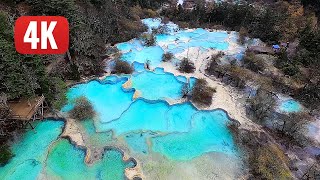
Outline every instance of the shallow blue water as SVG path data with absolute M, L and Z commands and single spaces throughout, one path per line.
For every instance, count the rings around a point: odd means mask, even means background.
M 47 154 L 48 148 L 58 137 L 61 134 L 64 123 L 61 121 L 44 121 L 44 122 L 33 124 L 36 126 L 35 131 L 28 131 L 23 135 L 21 139 L 12 146 L 12 151 L 15 156 L 11 160 L 10 162 L 3 167 L 0 167 L 0 175 L 1 179 L 13 179 L 11 180 L 22 179 L 31 180 L 36 179 L 44 165 L 44 162 Z
M 226 126 L 228 119 L 225 113 L 221 110 L 207 111 L 199 111 L 190 103 L 186 103 L 171 105 L 164 101 L 158 99 L 181 99 L 180 91 L 183 85 L 187 82 L 187 78 L 182 76 L 175 77 L 172 73 L 166 73 L 162 68 L 156 68 L 154 72 L 145 70 L 140 73 L 135 73 L 131 78 L 132 88 L 139 90 L 143 98 L 135 100 L 132 99 L 133 92 L 125 92 L 122 86 L 126 79 L 119 77 L 107 77 L 103 84 L 96 81 L 77 85 L 69 90 L 68 95 L 68 102 L 72 103 L 73 99 L 82 95 L 87 97 L 92 103 L 97 113 L 97 118 L 100 121 L 95 121 L 95 131 L 91 124 L 84 126 L 92 130 L 86 130 L 94 142 L 103 143 L 109 140 L 101 138 L 101 134 L 94 136 L 95 132 L 112 132 L 115 137 L 124 137 L 128 144 L 132 150 L 146 154 L 151 149 L 175 160 L 184 160 L 191 159 L 207 152 L 219 152 L 228 153 L 233 152 L 233 145 L 231 135 Z M 190 77 L 190 87 L 194 86 L 196 79 Z M 194 149 L 193 141 L 199 143 L 199 148 Z M 152 139 L 151 144 L 146 143 L 151 137 Z M 154 133 L 152 137 L 147 132 Z M 180 150 L 184 147 L 185 151 Z M 181 149 L 176 151 L 173 149 Z
M 110 75 L 112 76 L 108 76 L 103 80 L 110 83 L 116 83 L 118 81 L 119 77 L 115 75 Z
M 281 102 L 279 107 L 280 111 L 288 113 L 298 112 L 302 110 L 302 107 L 298 101 L 291 99 L 289 100 L 288 100 Z
M 125 179 L 124 173 L 124 169 L 135 165 L 133 161 L 124 162 L 122 159 L 122 154 L 119 150 L 107 149 L 104 153 L 103 158 L 95 163 L 91 166 L 86 165 L 84 161 L 85 155 L 84 150 L 78 148 L 73 145 L 66 139 L 59 139 L 64 123 L 60 121 L 45 120 L 45 121 L 35 123 L 35 131 L 27 131 L 18 142 L 13 145 L 12 150 L 15 156 L 4 167 L 0 167 L 0 179 L 11 180 L 17 180 L 21 179 L 26 180 L 33 180 L 42 177 L 40 173 L 44 173 L 47 179 L 101 179 L 120 180 Z M 83 121 L 82 124 L 90 135 L 89 137 L 96 140 L 97 134 L 95 131 L 91 131 L 92 127 L 92 121 Z M 101 137 L 102 139 L 111 138 L 107 136 Z M 97 143 L 103 144 L 104 140 Z
M 149 131 L 148 132 L 144 132 L 130 133 L 126 135 L 125 134 L 125 139 L 132 151 L 137 152 L 144 154 L 148 154 L 149 152 L 149 146 L 147 142 L 148 137 L 149 138 L 157 135 L 157 133 Z
M 152 139 L 153 146 L 153 150 L 160 153 L 164 154 L 171 159 L 178 160 L 189 160 L 204 153 L 209 152 L 221 152 L 227 154 L 234 154 L 234 146 L 232 137 L 226 125 L 228 121 L 228 117 L 223 111 L 217 110 L 218 111 L 204 112 L 199 112 L 194 115 L 192 122 L 192 128 L 189 132 L 185 133 L 174 133 L 170 134 L 160 137 L 156 137 Z
M 158 34 L 155 36 L 156 38 L 157 43 L 165 42 L 166 43 L 171 41 L 173 43 L 177 38 L 176 36 L 168 34 Z
M 221 31 L 214 32 L 210 32 L 200 28 L 197 29 L 193 31 L 191 31 L 181 30 L 174 34 L 160 34 L 156 36 L 157 43 L 159 43 L 166 42 L 166 43 L 170 42 L 172 43 L 168 45 L 168 51 L 174 53 L 178 53 L 191 47 L 198 47 L 206 49 L 213 48 L 219 50 L 226 50 L 229 46 L 226 40 L 228 36 L 227 32 L 219 32 Z
M 127 162 L 123 162 L 121 152 L 114 150 L 106 150 L 101 160 L 89 166 L 84 163 L 85 153 L 84 151 L 70 144 L 68 140 L 62 139 L 55 143 L 48 155 L 47 167 L 44 172 L 49 175 L 50 179 L 75 179 L 84 180 L 93 179 L 120 180 L 125 179 L 124 173 L 124 169 L 128 167 L 133 167 L 134 165 L 133 161 Z
M 134 71 L 137 72 L 141 72 L 145 71 L 145 67 L 144 63 L 133 62 L 135 63 L 133 63 Z
M 182 30 L 178 28 L 178 26 L 171 22 L 165 25 L 161 23 L 161 19 L 156 19 L 149 18 L 141 20 L 148 28 L 149 34 L 153 28 L 158 28 L 161 26 L 166 26 L 168 30 L 166 34 L 156 34 L 156 45 L 149 47 L 143 46 L 140 40 L 136 39 L 126 42 L 117 44 L 117 47 L 123 54 L 121 58 L 126 61 L 132 63 L 135 61 L 140 63 L 144 63 L 149 60 L 152 67 L 157 67 L 160 63 L 164 52 L 169 52 L 175 54 L 181 53 L 192 47 L 197 47 L 204 51 L 210 49 L 214 49 L 222 51 L 226 51 L 229 47 L 227 40 L 229 36 L 230 40 L 236 42 L 238 38 L 238 34 L 233 32 L 229 34 L 225 31 L 213 31 L 213 32 L 200 28 L 193 30 Z M 232 55 L 232 57 L 238 60 L 241 60 L 243 56 L 245 47 L 243 50 L 241 48 L 237 53 Z M 167 45 L 163 46 L 163 43 Z
M 156 74 L 166 74 L 165 70 L 163 69 L 165 68 L 161 68 L 157 67 L 159 68 L 155 68 L 152 72 Z M 169 73 L 168 72 L 168 74 L 169 74 Z
M 135 75 L 133 75 L 131 79 L 132 81 L 132 87 L 140 91 L 143 98 L 150 100 L 169 99 L 179 99 L 182 97 L 181 92 L 181 90 L 184 84 L 184 82 L 180 81 L 173 75 L 168 73 L 160 72 L 160 69 L 157 68 L 155 73 L 148 71 Z
M 107 131 L 112 129 L 115 135 L 118 136 L 125 135 L 130 137 L 127 139 L 129 146 L 136 151 L 146 153 L 147 151 L 146 136 L 138 133 L 151 131 L 160 134 L 169 134 L 162 136 L 154 136 L 152 139 L 152 150 L 160 153 L 173 160 L 189 160 L 202 154 L 208 152 L 219 152 L 229 154 L 235 154 L 234 146 L 232 136 L 227 127 L 228 118 L 225 112 L 220 110 L 210 111 L 198 111 L 189 103 L 180 104 L 171 106 L 164 102 L 150 102 L 143 100 L 136 100 L 131 106 L 119 119 L 111 122 L 98 125 L 98 128 L 103 131 Z M 132 132 L 136 132 L 136 136 L 132 136 Z
M 164 102 L 160 102 L 150 103 L 144 100 L 139 99 L 132 103 L 132 104 L 128 110 L 124 112 L 120 118 L 109 123 L 102 123 L 97 127 L 100 131 L 104 131 L 113 130 L 116 136 L 122 135 L 130 132 L 145 131 L 149 130 L 150 131 L 160 131 L 164 132 L 167 131 L 166 111 L 168 111 L 168 105 Z
M 191 77 L 189 81 L 191 89 L 193 88 L 195 84 L 197 79 L 193 77 Z
M 148 19 L 143 19 L 142 22 L 148 27 L 148 31 L 151 32 L 153 28 L 154 29 L 159 28 L 161 23 L 161 19 L 159 18 L 146 18 Z
M 162 57 L 164 53 L 163 49 L 159 46 L 152 46 L 150 47 L 146 47 L 141 50 L 134 49 L 131 51 L 124 54 L 123 55 L 121 58 L 121 59 L 126 61 L 130 63 L 137 62 L 141 63 L 145 63 L 148 61 L 150 61 L 151 66 L 154 67 L 155 67 L 161 63 Z
M 143 49 L 143 45 L 142 45 L 141 41 L 140 41 L 136 39 L 133 40 L 128 42 L 126 42 L 120 43 L 115 46 L 121 51 L 124 52 L 128 52 L 134 50 L 139 50 Z
M 122 84 L 128 79 L 126 78 L 121 78 L 117 83 L 113 84 L 109 84 L 107 83 L 102 85 L 99 81 L 94 80 L 87 83 L 73 86 L 67 93 L 68 103 L 61 111 L 66 112 L 73 108 L 73 104 L 75 99 L 81 96 L 86 96 L 92 104 L 101 122 L 108 122 L 114 119 L 119 118 L 122 113 L 129 107 L 132 101 L 133 91 L 124 92 L 122 88 Z
M 98 147 L 102 148 L 105 146 L 110 144 L 113 141 L 112 134 L 113 136 L 112 132 L 96 132 L 96 127 L 95 129 L 94 121 L 91 119 L 87 119 L 89 120 L 84 120 L 80 122 L 80 125 L 81 131 L 85 137 L 87 137 L 85 141 L 87 145 L 98 148 Z
M 199 112 L 189 103 L 183 103 L 185 104 L 180 104 L 173 106 L 168 110 L 166 120 L 167 118 L 168 127 L 168 131 L 173 132 L 188 132 L 191 128 L 191 120 L 193 115 L 197 112 Z
M 184 52 L 186 50 L 182 47 L 180 47 L 176 48 L 168 49 L 167 52 L 169 52 L 173 54 L 176 54 Z

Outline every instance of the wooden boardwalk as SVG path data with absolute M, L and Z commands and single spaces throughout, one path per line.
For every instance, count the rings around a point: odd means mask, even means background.
M 39 119 L 43 119 L 43 115 L 44 103 L 45 98 L 42 94 L 42 96 L 39 96 L 32 99 L 21 99 L 18 101 L 9 101 L 8 104 L 10 111 L 9 119 L 12 120 L 29 121 L 33 121 Z

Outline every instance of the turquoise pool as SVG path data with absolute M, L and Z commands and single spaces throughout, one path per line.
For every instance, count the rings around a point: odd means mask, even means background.
M 134 49 L 128 52 L 123 54 L 121 58 L 126 61 L 130 63 L 137 62 L 141 63 L 145 63 L 148 61 L 150 62 L 151 66 L 155 67 L 159 65 L 162 59 L 162 56 L 164 53 L 163 49 L 159 46 L 153 46 L 149 47 L 145 47 L 141 50 Z
M 59 138 L 59 136 L 62 132 L 64 124 L 62 121 L 45 120 L 45 121 L 34 124 L 36 126 L 35 131 L 27 131 L 20 140 L 13 145 L 12 151 L 15 155 L 8 164 L 0 168 L 0 175 L 1 179 L 15 180 L 20 179 L 29 180 L 40 179 L 45 177 L 48 179 L 81 179 L 85 180 L 90 179 L 125 179 L 124 172 L 125 168 L 131 167 L 135 167 L 135 162 L 130 160 L 131 161 L 126 162 L 122 160 L 122 152 L 115 149 L 106 149 L 102 159 L 91 166 L 89 166 L 84 163 L 85 151 L 74 146 L 66 139 Z M 90 124 L 84 123 L 84 126 L 90 126 Z
M 21 179 L 36 179 L 45 165 L 46 156 L 47 156 L 49 148 L 62 132 L 62 130 L 64 123 L 61 121 L 43 121 L 45 122 L 35 124 L 36 126 L 35 130 L 37 133 L 30 131 L 26 132 L 20 140 L 12 146 L 12 151 L 15 155 L 8 164 L 7 163 L 4 167 L 0 167 L 0 176 L 4 179 L 12 180 Z
M 293 99 L 288 99 L 290 100 L 287 100 L 280 102 L 279 109 L 281 112 L 291 113 L 298 112 L 302 111 L 302 107 L 300 103 L 297 101 Z
M 48 176 L 52 178 L 73 179 L 81 179 L 85 180 L 92 179 L 104 179 L 108 180 L 121 179 L 125 179 L 124 172 L 124 168 L 134 167 L 135 165 L 134 161 L 124 162 L 122 159 L 122 155 L 120 151 L 109 149 L 111 150 L 106 150 L 101 160 L 97 162 L 91 166 L 86 165 L 84 162 L 85 155 L 84 151 L 75 147 L 68 142 L 68 140 L 60 140 L 55 143 L 48 155 L 48 159 L 46 163 L 46 167 L 45 172 Z
M 169 52 L 175 55 L 185 52 L 190 48 L 199 48 L 201 52 L 205 52 L 210 49 L 214 49 L 219 51 L 223 51 L 228 54 L 225 56 L 233 59 L 241 60 L 244 54 L 245 50 L 245 46 L 238 45 L 232 47 L 232 53 L 228 53 L 228 51 L 230 48 L 230 43 L 237 44 L 238 33 L 234 32 L 220 31 L 212 31 L 201 28 L 193 29 L 181 29 L 175 24 L 171 22 L 163 24 L 159 18 L 155 19 L 149 18 L 141 20 L 148 28 L 148 33 L 151 33 L 152 29 L 163 27 L 168 30 L 164 33 L 155 35 L 156 43 L 154 46 L 147 47 L 138 39 L 134 39 L 128 42 L 120 43 L 115 46 L 124 54 L 120 57 L 124 60 L 130 63 L 136 62 L 143 63 L 150 61 L 151 67 L 157 67 L 161 62 L 163 54 Z
M 134 73 L 131 78 L 132 88 L 136 89 L 142 92 L 142 97 L 135 100 L 132 97 L 134 89 L 123 89 L 122 86 L 128 79 L 119 76 L 115 82 L 116 77 L 110 77 L 102 83 L 98 81 L 92 81 L 88 83 L 76 85 L 68 91 L 68 100 L 69 104 L 63 109 L 67 111 L 76 97 L 85 96 L 91 101 L 97 113 L 94 125 L 89 128 L 92 137 L 95 131 L 100 132 L 112 132 L 114 138 L 124 137 L 129 147 L 134 151 L 146 154 L 151 152 L 155 153 L 159 153 L 168 158 L 174 160 L 190 160 L 205 153 L 212 152 L 219 152 L 231 155 L 235 155 L 236 153 L 231 134 L 227 127 L 229 120 L 227 114 L 222 110 L 202 111 L 198 110 L 189 102 L 172 105 L 168 104 L 164 99 L 177 99 L 181 98 L 180 91 L 187 78 L 180 76 L 177 77 L 170 73 L 165 72 L 163 69 L 157 68 L 154 72 L 148 71 L 143 71 L 139 73 Z M 190 86 L 193 86 L 196 80 L 195 78 L 190 78 Z M 101 138 L 100 135 L 96 138 Z M 109 95 L 114 93 L 116 95 Z
M 193 158 L 201 155 L 207 152 L 220 152 L 228 154 L 235 154 L 234 146 L 231 134 L 226 126 L 226 123 L 228 120 L 226 113 L 220 110 L 215 111 L 199 112 L 195 113 L 191 122 L 192 127 L 189 132 L 183 133 L 171 133 L 167 135 L 159 137 L 152 138 L 153 147 L 152 147 L 154 151 L 164 154 L 171 159 L 178 160 L 189 160 Z
M 89 101 L 91 101 L 93 105 L 96 112 L 97 112 L 101 122 L 108 122 L 121 116 L 122 112 L 126 110 L 130 105 L 132 101 L 133 94 L 134 92 L 129 90 L 124 92 L 121 85 L 128 80 L 126 77 L 118 79 L 120 80 L 114 81 L 114 83 L 109 83 L 108 77 L 105 82 L 98 81 L 94 80 L 84 84 L 75 85 L 67 92 L 68 104 L 62 108 L 62 112 L 66 112 L 72 109 L 74 105 L 74 99 L 78 97 L 83 96 L 87 97 Z
M 181 99 L 181 90 L 185 83 L 184 80 L 181 81 L 173 75 L 166 73 L 161 72 L 160 69 L 156 68 L 155 73 L 154 72 L 146 71 L 142 73 L 138 74 L 132 76 L 131 81 L 132 79 L 132 87 L 141 92 L 141 96 L 146 99 L 151 100 L 168 99 L 172 99 L 176 100 Z

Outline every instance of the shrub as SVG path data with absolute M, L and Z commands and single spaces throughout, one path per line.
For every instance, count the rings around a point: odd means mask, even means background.
M 145 46 L 154 46 L 156 43 L 155 35 L 153 33 L 151 34 L 142 34 L 141 38 L 144 43 Z
M 316 180 L 319 179 L 320 175 L 320 156 L 319 154 L 316 158 L 318 162 L 316 162 L 308 167 L 306 171 L 302 177 L 301 179 L 307 180 L 316 179 Z
M 254 53 L 246 53 L 244 59 L 243 58 L 244 65 L 246 68 L 251 70 L 255 72 L 263 71 L 265 68 L 265 64 L 262 58 L 257 57 Z
M 175 23 L 181 28 L 189 28 L 190 26 L 188 22 L 183 21 L 179 21 Z
M 10 110 L 9 106 L 0 104 L 0 119 L 7 119 L 10 114 Z
M 150 17 L 153 18 L 158 16 L 157 12 L 152 10 L 153 9 L 144 9 L 144 15 L 145 13 L 146 17 Z
M 53 77 L 49 78 L 50 82 L 49 81 L 50 88 L 49 92 L 45 94 L 46 97 L 48 101 L 52 104 L 53 108 L 57 109 L 61 109 L 61 108 L 67 101 L 66 93 L 67 89 L 66 83 L 60 78 L 56 77 Z
M 115 63 L 115 65 L 112 71 L 113 74 L 131 74 L 133 72 L 133 68 L 128 62 L 120 60 L 116 60 Z
M 75 105 L 73 109 L 69 112 L 71 117 L 78 120 L 92 119 L 94 117 L 95 113 L 93 109 L 93 107 L 91 103 L 90 103 L 86 97 L 82 96 L 75 100 Z
M 5 145 L 3 146 L 1 146 L 0 149 L 0 166 L 2 166 L 6 164 L 13 156 L 13 155 L 9 147 Z
M 238 42 L 241 44 L 245 44 L 245 40 L 248 35 L 248 30 L 246 28 L 242 27 L 241 27 L 239 31 L 239 37 Z
M 164 54 L 163 53 L 162 60 L 164 62 L 168 62 L 172 60 L 173 56 L 173 54 L 169 52 L 168 52 Z
M 284 153 L 278 146 L 274 144 L 269 144 L 271 145 L 266 145 L 258 146 L 256 151 L 251 155 L 250 156 L 250 166 L 252 169 L 254 177 L 260 177 L 262 179 L 292 179 L 291 173 L 287 165 L 288 161 Z
M 266 119 L 268 117 L 271 115 L 275 105 L 276 105 L 276 103 L 272 93 L 266 90 L 259 88 L 257 91 L 257 95 L 252 98 L 248 100 L 249 102 L 250 109 L 253 114 L 253 115 L 258 122 L 263 123 Z
M 206 73 L 210 75 L 214 74 L 215 71 L 218 71 L 219 67 L 220 67 L 216 59 L 211 59 L 209 63 L 208 64 L 207 68 L 206 69 Z
M 210 75 L 214 74 L 214 72 L 222 68 L 219 64 L 220 64 L 220 58 L 225 54 L 222 52 L 220 52 L 216 55 L 211 57 L 211 59 L 208 64 L 206 69 L 206 73 L 210 74 Z
M 305 145 L 308 141 L 306 136 L 304 135 L 307 134 L 308 126 L 312 120 L 312 117 L 307 113 L 291 113 L 289 114 L 284 114 L 274 119 L 273 120 L 272 125 L 273 123 L 273 128 L 275 128 L 281 135 L 286 137 L 288 143 L 292 143 L 292 144 L 301 146 Z
M 130 8 L 131 12 L 130 12 L 133 16 L 135 20 L 140 20 L 140 18 L 146 18 L 142 9 L 140 6 L 134 5 L 136 6 L 134 6 Z
M 284 74 L 291 76 L 293 76 L 299 73 L 299 68 L 295 65 L 288 63 L 284 64 L 281 68 L 281 70 L 282 70 Z
M 192 90 L 191 94 L 191 98 L 192 102 L 193 102 L 199 105 L 204 106 L 210 106 L 212 102 L 213 93 L 217 92 L 216 91 L 216 89 L 209 86 L 208 85 L 207 81 L 204 79 L 198 79 L 195 84 Z
M 241 151 L 245 153 L 246 156 L 242 156 L 247 160 L 250 174 L 250 177 L 247 179 L 262 179 L 266 180 L 279 179 L 292 179 L 291 173 L 288 167 L 289 161 L 284 152 L 276 143 L 272 143 L 268 135 L 264 132 L 254 131 L 236 127 L 237 126 L 229 127 L 234 136 L 234 139 Z
M 178 70 L 181 72 L 188 73 L 193 73 L 195 71 L 195 67 L 193 63 L 193 61 L 192 63 L 189 59 L 185 58 L 182 58 L 184 59 L 180 62 Z
M 294 61 L 289 58 L 287 53 L 285 49 L 284 50 L 280 50 L 282 51 L 278 53 L 278 58 L 277 58 L 275 66 L 283 71 L 284 74 L 291 76 L 293 76 L 299 73 L 299 70 L 297 61 Z
M 181 93 L 182 98 L 187 98 L 190 94 L 190 92 L 189 83 L 184 83 L 184 85 L 183 85 L 180 93 Z
M 313 110 L 318 109 L 320 109 L 320 82 L 319 84 L 320 75 L 318 76 L 314 74 L 313 75 L 311 81 L 302 88 L 298 90 L 295 95 L 299 100 L 301 102 L 307 107 Z
M 153 29 L 152 28 L 152 33 L 155 34 L 169 34 L 170 30 L 168 26 L 165 24 L 163 26 L 162 24 L 159 28 Z

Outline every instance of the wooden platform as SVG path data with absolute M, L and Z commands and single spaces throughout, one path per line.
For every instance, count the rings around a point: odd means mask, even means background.
M 43 104 L 45 99 L 44 96 L 39 96 L 32 99 L 25 99 L 21 99 L 18 101 L 9 101 L 8 104 L 10 111 L 9 119 L 16 120 L 27 121 L 34 120 L 40 117 L 36 117 L 38 116 L 43 116 Z

